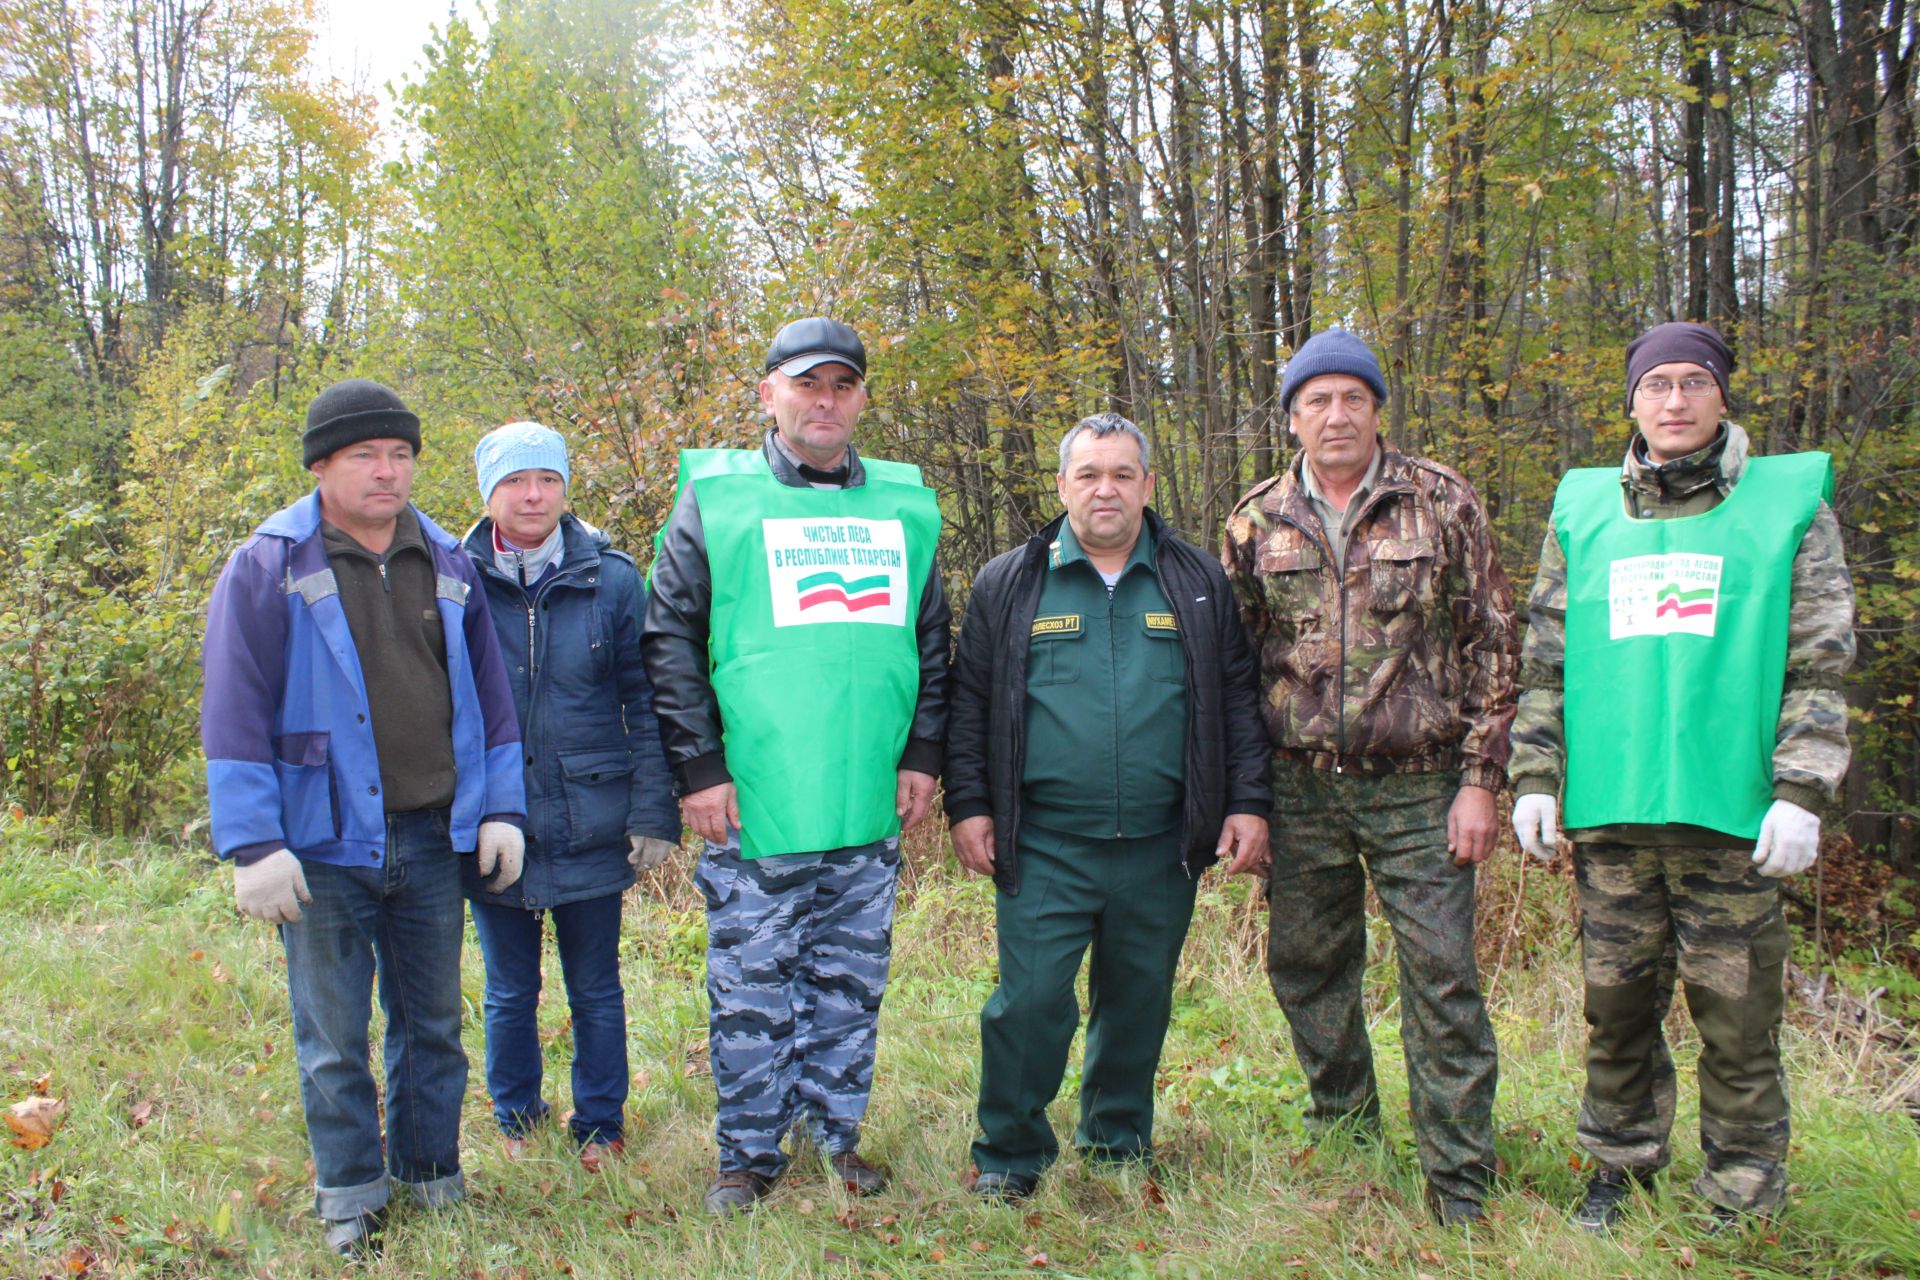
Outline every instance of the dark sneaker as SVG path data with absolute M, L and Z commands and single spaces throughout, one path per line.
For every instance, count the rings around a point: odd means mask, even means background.
M 1711 1205 L 1707 1214 L 1696 1217 L 1695 1221 L 1702 1234 L 1715 1237 L 1738 1234 L 1754 1223 L 1761 1220 L 1764 1215 L 1742 1211 L 1716 1204 Z
M 708 1214 L 715 1217 L 726 1218 L 739 1211 L 750 1208 L 760 1199 L 769 1194 L 776 1182 L 775 1178 L 749 1170 L 723 1170 L 712 1181 L 703 1198 L 703 1206 Z
M 884 1173 L 855 1152 L 849 1151 L 832 1155 L 830 1162 L 835 1175 L 850 1195 L 861 1197 L 879 1194 L 887 1187 L 888 1179 Z
M 378 1238 L 384 1222 L 384 1212 L 377 1210 L 370 1213 L 358 1215 L 351 1218 L 324 1220 L 324 1237 L 327 1247 L 345 1259 L 364 1259 L 377 1256 L 379 1249 Z
M 1610 1232 L 1624 1214 L 1626 1202 L 1636 1185 L 1644 1185 L 1644 1180 L 1627 1171 L 1600 1165 L 1589 1181 L 1582 1201 L 1573 1214 L 1574 1223 L 1589 1233 L 1598 1235 Z
M 1458 1229 L 1484 1226 L 1487 1220 L 1483 1206 L 1479 1201 L 1467 1198 L 1439 1197 L 1434 1199 L 1432 1206 L 1435 1218 L 1443 1228 Z
M 998 1170 L 979 1172 L 972 1186 L 972 1193 L 976 1198 L 998 1203 L 1009 1203 L 1027 1200 L 1037 1190 L 1037 1177 Z

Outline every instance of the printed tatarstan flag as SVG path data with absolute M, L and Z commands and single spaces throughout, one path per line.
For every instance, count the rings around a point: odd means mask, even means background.
M 886 606 L 890 603 L 890 577 L 882 574 L 848 580 L 839 573 L 828 570 L 801 577 L 797 584 L 799 608 L 804 611 L 820 605 L 838 603 L 851 612 Z
M 1670 582 L 1659 590 L 1656 596 L 1655 618 L 1670 614 L 1682 618 L 1711 615 L 1715 607 L 1715 588 L 1708 587 L 1684 592 L 1677 584 Z

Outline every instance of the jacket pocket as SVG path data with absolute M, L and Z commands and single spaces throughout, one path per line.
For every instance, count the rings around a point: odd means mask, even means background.
M 1168 612 L 1148 612 L 1143 615 L 1143 628 L 1147 638 L 1148 666 L 1150 677 L 1160 682 L 1184 684 L 1186 679 L 1185 653 L 1175 614 Z
M 290 849 L 299 850 L 334 842 L 340 838 L 338 801 L 330 764 L 330 735 L 325 731 L 288 733 L 274 739 L 274 768 L 280 791 L 283 833 Z
M 1256 566 L 1261 579 L 1269 614 L 1274 621 L 1308 632 L 1313 631 L 1323 615 L 1321 578 L 1326 559 L 1317 546 L 1305 543 L 1270 543 L 1260 551 Z
M 1436 549 L 1429 539 L 1383 539 L 1370 546 L 1369 608 L 1377 615 L 1389 616 L 1413 610 L 1424 613 L 1434 601 Z
M 1030 644 L 1028 660 L 1028 682 L 1032 687 L 1076 682 L 1081 674 L 1081 641 L 1085 633 L 1082 617 L 1078 614 L 1037 616 L 1030 629 Z
M 625 832 L 632 775 L 629 754 L 625 748 L 603 748 L 560 755 L 560 761 L 569 819 L 569 849 L 585 851 L 618 843 Z

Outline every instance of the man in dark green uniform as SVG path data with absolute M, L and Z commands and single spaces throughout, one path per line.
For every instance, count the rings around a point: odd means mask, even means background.
M 1077 423 L 1061 442 L 1058 490 L 1067 510 L 1026 544 L 991 561 L 974 584 L 959 642 L 946 757 L 946 807 L 956 851 L 964 866 L 996 881 L 1000 982 L 982 1014 L 981 1137 L 973 1144 L 976 1194 L 998 1201 L 1025 1198 L 1059 1150 L 1044 1110 L 1056 1095 L 1079 1018 L 1073 983 L 1091 945 L 1090 1010 L 1076 1146 L 1098 1161 L 1146 1160 L 1151 1156 L 1154 1078 L 1171 1008 L 1173 978 L 1193 910 L 1197 875 L 1223 855 L 1254 865 L 1265 859 L 1270 795 L 1253 657 L 1222 569 L 1213 559 L 1174 536 L 1146 506 L 1153 489 L 1147 440 L 1134 423 L 1103 413 Z

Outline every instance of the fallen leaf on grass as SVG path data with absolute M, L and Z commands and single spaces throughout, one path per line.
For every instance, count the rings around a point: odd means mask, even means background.
M 1026 1225 L 1029 1229 L 1038 1230 L 1042 1225 L 1044 1221 L 1043 1215 L 1037 1211 L 1026 1215 L 1024 1219 Z
M 928 1260 L 936 1264 L 945 1261 L 947 1257 L 946 1253 L 942 1249 L 935 1248 L 928 1253 Z
M 885 1245 L 892 1246 L 896 1246 L 902 1243 L 903 1238 L 900 1234 L 892 1232 L 884 1232 L 879 1235 L 879 1240 Z
M 1437 1252 L 1429 1248 L 1421 1248 L 1418 1252 L 1417 1256 L 1420 1261 L 1433 1266 L 1444 1266 L 1444 1260 Z
M 1691 1247 L 1683 1245 L 1678 1251 L 1677 1260 L 1678 1265 L 1684 1269 L 1692 1269 L 1696 1263 L 1695 1254 Z
M 1040 1269 L 1050 1266 L 1050 1258 L 1045 1252 L 1037 1252 L 1029 1256 L 1028 1265 L 1033 1268 Z
M 130 1114 L 131 1122 L 135 1128 L 142 1128 L 149 1122 L 155 1109 L 155 1102 L 151 1099 L 144 1099 L 134 1105 Z
M 848 1260 L 846 1256 L 831 1248 L 826 1248 L 823 1255 L 826 1262 L 833 1263 L 844 1262 Z
M 184 1246 L 188 1238 L 188 1233 L 179 1221 L 175 1220 L 169 1222 L 162 1230 L 162 1236 L 175 1245 Z
M 857 1214 L 851 1207 L 834 1215 L 834 1220 L 848 1230 L 858 1230 L 862 1227 Z
M 231 983 L 233 974 L 220 962 L 216 960 L 211 967 L 210 973 L 213 980 L 220 984 Z
M 7 1126 L 13 1133 L 12 1144 L 26 1150 L 37 1150 L 49 1144 L 54 1133 L 62 1124 L 66 1105 L 64 1101 L 44 1096 L 35 1096 L 12 1105 L 5 1114 Z
M 1149 1207 L 1165 1206 L 1165 1196 L 1163 1190 L 1156 1180 L 1149 1178 L 1142 1183 L 1141 1190 L 1141 1199 L 1143 1204 Z
M 30 1093 L 37 1095 L 51 1095 L 53 1075 L 51 1071 L 30 1081 L 29 1088 Z
M 70 1276 L 86 1276 L 98 1260 L 96 1253 L 85 1244 L 77 1244 L 70 1250 L 65 1259 L 65 1269 Z
M 809 1215 L 815 1212 L 816 1206 L 813 1200 L 809 1198 L 804 1198 L 799 1201 L 795 1207 L 797 1212 L 804 1215 Z
M 261 1123 L 270 1123 L 274 1118 L 274 1114 L 272 1110 L 264 1107 L 254 1109 L 253 1115 L 256 1120 Z
M 976 1253 L 986 1253 L 991 1247 L 987 1242 L 976 1240 L 970 1243 L 970 1249 Z

